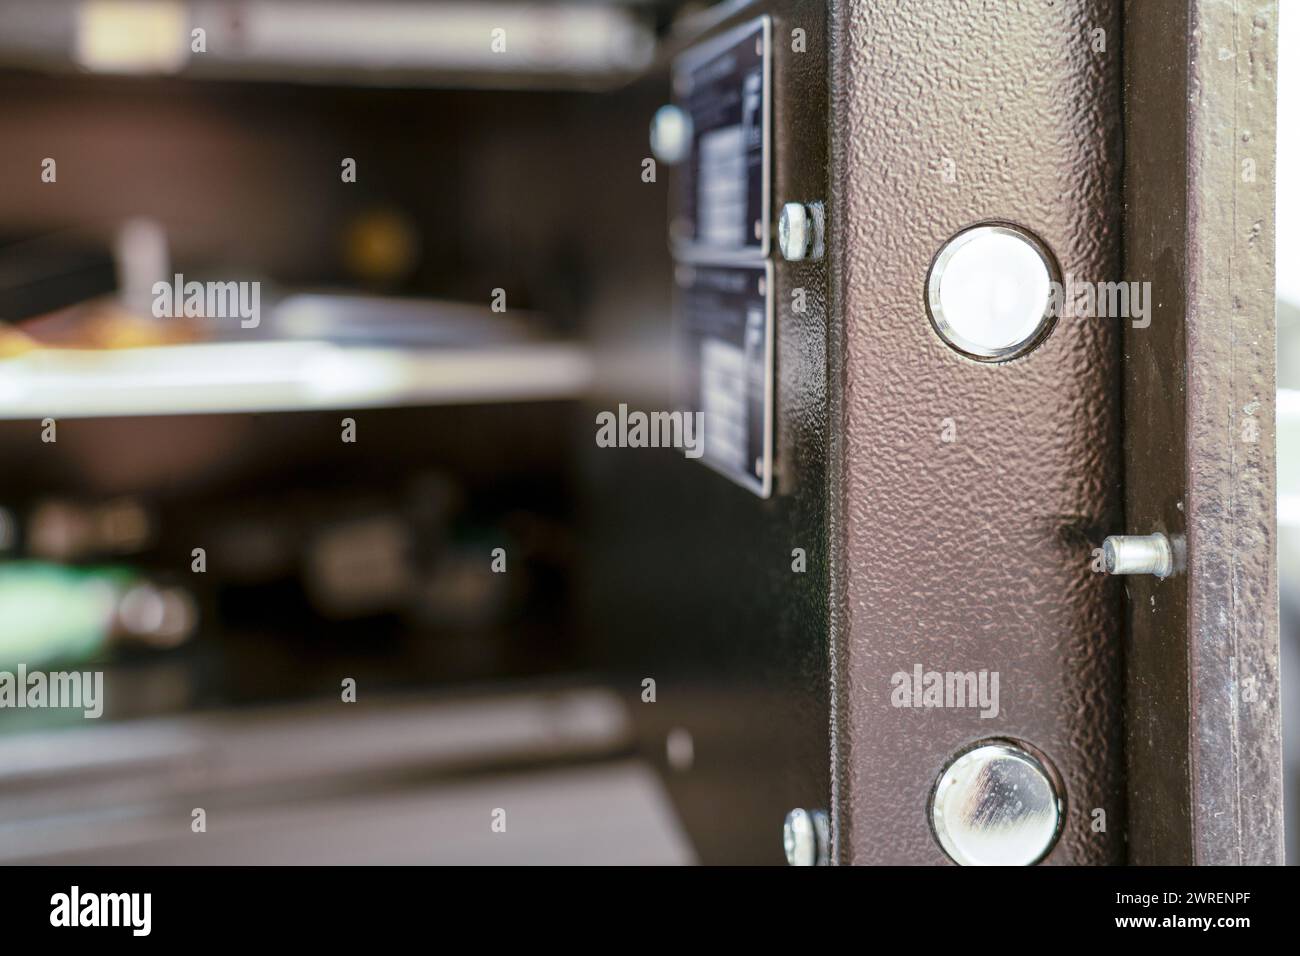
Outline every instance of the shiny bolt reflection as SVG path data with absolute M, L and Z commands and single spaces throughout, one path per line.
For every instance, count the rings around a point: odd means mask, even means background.
M 941 774 L 932 797 L 931 812 L 934 834 L 946 854 L 959 865 L 1031 865 L 1038 862 L 1052 849 L 1060 829 L 1063 804 L 1049 772 L 1035 756 L 1008 742 L 991 742 L 977 746 L 957 757 Z

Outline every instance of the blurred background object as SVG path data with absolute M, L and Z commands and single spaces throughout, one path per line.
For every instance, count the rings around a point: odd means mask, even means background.
M 197 624 L 196 608 L 190 595 L 181 588 L 160 588 L 125 567 L 79 568 L 36 562 L 8 562 L 0 565 L 0 619 L 5 623 L 0 639 L 0 669 L 15 670 L 20 666 L 35 670 L 65 666 L 73 669 L 106 656 L 113 641 L 133 641 L 155 648 L 171 648 L 190 638 Z
M 1283 735 L 1285 766 L 1286 851 L 1288 865 L 1300 865 L 1300 130 L 1289 120 L 1300 108 L 1300 11 L 1283 4 L 1278 17 L 1278 96 L 1276 212 L 1277 339 L 1277 424 L 1278 550 L 1281 644 Z
M 81 69 L 110 74 L 177 74 L 224 78 L 259 78 L 415 84 L 606 86 L 629 79 L 649 65 L 655 49 L 654 16 L 678 4 L 441 0 L 431 3 L 390 0 L 359 5 L 338 0 L 154 0 L 18 0 L 0 7 L 0 53 L 7 61 L 51 69 Z M 501 30 L 505 39 L 494 47 L 479 40 Z
M 699 858 L 663 784 L 663 744 L 644 746 L 632 715 L 641 684 L 611 663 L 616 636 L 591 634 L 577 596 L 584 569 L 587 402 L 595 379 L 593 333 L 602 312 L 666 317 L 665 210 L 655 191 L 623 188 L 607 157 L 644 154 L 646 119 L 663 96 L 663 76 L 637 84 L 681 2 L 342 2 L 338 0 L 3 0 L 0 4 L 0 359 L 0 535 L 0 667 L 104 672 L 104 717 L 54 709 L 0 710 L 0 857 L 7 862 L 692 862 Z M 190 282 L 208 305 L 213 287 L 258 312 L 189 308 Z M 222 838 L 196 848 L 190 826 L 193 807 L 205 807 Z M 488 812 L 506 807 L 512 841 L 494 840 Z M 779 839 L 742 853 L 779 861 Z

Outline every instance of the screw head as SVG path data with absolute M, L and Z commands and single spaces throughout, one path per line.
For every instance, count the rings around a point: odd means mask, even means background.
M 824 811 L 808 811 L 802 808 L 795 808 L 786 815 L 783 832 L 783 845 L 788 864 L 792 866 L 810 866 L 825 865 L 828 859 L 829 839 L 829 819 Z
M 797 808 L 789 812 L 785 819 L 783 835 L 784 850 L 788 864 L 792 866 L 814 866 L 816 855 L 816 838 L 811 816 L 803 808 Z
M 652 151 L 659 160 L 668 165 L 674 165 L 683 161 L 690 153 L 693 136 L 693 126 L 690 116 L 678 106 L 670 104 L 661 107 L 654 115 L 650 131 L 650 143 Z
M 778 227 L 779 246 L 785 259 L 789 261 L 801 261 L 807 256 L 811 242 L 810 217 L 807 207 L 802 203 L 786 203 L 781 210 Z
M 823 204 L 819 202 L 806 203 L 790 202 L 783 205 L 778 222 L 778 244 L 784 258 L 788 261 L 801 261 L 805 259 L 820 259 L 824 252 L 824 230 L 825 216 Z
M 682 727 L 674 727 L 669 732 L 666 739 L 666 754 L 668 763 L 671 768 L 678 771 L 689 771 L 694 764 L 695 752 L 693 737 L 687 729 Z

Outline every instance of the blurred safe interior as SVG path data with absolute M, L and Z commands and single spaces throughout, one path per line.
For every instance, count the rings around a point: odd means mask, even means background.
M 788 400 L 776 423 L 775 496 L 763 498 L 672 449 L 603 449 L 592 442 L 597 409 L 673 407 L 668 172 L 642 180 L 650 119 L 669 98 L 670 56 L 720 25 L 772 14 L 822 35 L 825 5 L 803 4 L 344 2 L 3 1 L 0 20 L 0 670 L 103 671 L 103 717 L 66 709 L 6 709 L 0 716 L 0 860 L 6 862 L 197 863 L 781 863 L 781 821 L 790 807 L 830 805 L 825 531 L 825 298 L 819 293 L 778 344 Z M 259 315 L 186 316 L 180 302 L 158 314 L 154 284 L 184 281 L 257 283 Z M 818 192 L 826 169 L 815 147 L 798 173 Z M 800 82 L 824 84 L 825 57 L 814 52 Z M 792 548 L 807 549 L 807 573 L 791 574 Z M 806 91 L 795 86 L 777 106 L 792 112 Z

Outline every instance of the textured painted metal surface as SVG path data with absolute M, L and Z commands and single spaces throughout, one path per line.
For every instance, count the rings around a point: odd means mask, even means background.
M 1151 281 L 1157 307 L 1149 329 L 1129 329 L 1125 337 L 1126 505 L 1128 528 L 1164 532 L 1185 543 L 1183 572 L 1165 581 L 1129 580 L 1130 642 L 1127 652 L 1127 743 L 1131 863 L 1257 864 L 1282 862 L 1277 607 L 1274 526 L 1274 352 L 1273 215 L 1276 6 L 1260 2 L 1130 2 L 1126 6 L 1127 193 L 1126 274 Z
M 844 396 L 837 404 L 833 483 L 842 550 L 833 580 L 836 614 L 835 800 L 837 855 L 841 863 L 945 863 L 925 817 L 928 792 L 951 754 L 984 737 L 1020 738 L 1047 754 L 1065 781 L 1067 807 L 1063 833 L 1046 863 L 1113 863 L 1123 861 L 1124 805 L 1120 716 L 1122 627 L 1116 587 L 1092 569 L 1093 550 L 1120 519 L 1119 341 L 1116 320 L 1064 318 L 1037 351 L 1003 366 L 970 362 L 940 342 L 926 318 L 923 293 L 930 259 L 947 237 L 980 220 L 1010 220 L 1032 231 L 1050 246 L 1064 271 L 1089 282 L 1117 279 L 1120 265 L 1120 38 L 1117 4 L 1102 0 L 1005 4 L 840 0 L 832 5 L 831 281 L 838 322 L 831 346 Z M 893 707 L 891 675 L 917 667 L 942 672 L 998 672 L 1000 712 L 986 719 L 975 709 Z M 1094 810 L 1105 810 L 1105 831 L 1097 832 Z

